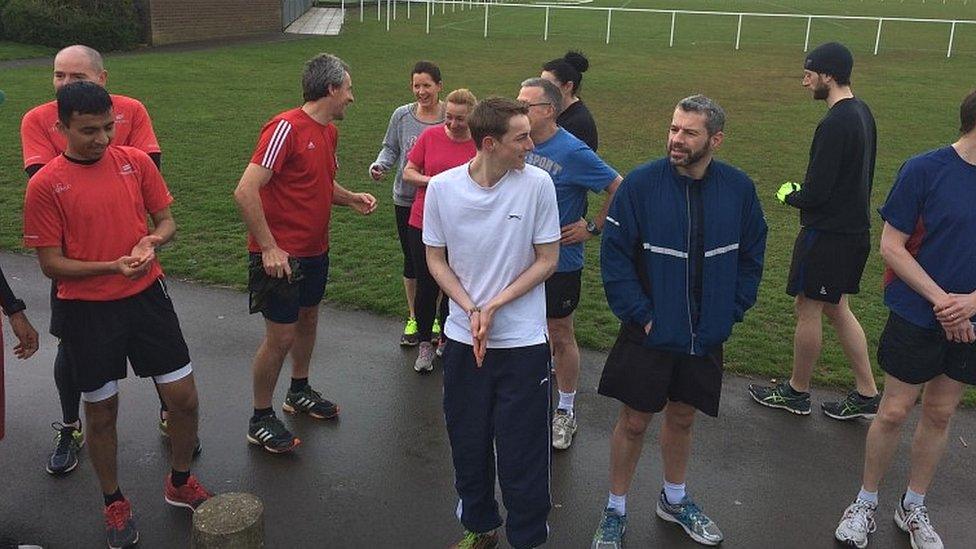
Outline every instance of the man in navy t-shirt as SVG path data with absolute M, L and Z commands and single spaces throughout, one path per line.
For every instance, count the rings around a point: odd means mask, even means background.
M 881 252 L 887 266 L 885 277 L 885 303 L 891 312 L 879 342 L 878 361 L 885 374 L 885 392 L 877 415 L 867 434 L 865 465 L 860 493 L 844 514 L 835 534 L 838 540 L 865 548 L 878 502 L 878 486 L 897 449 L 903 423 L 922 392 L 922 416 L 913 439 L 908 487 L 896 509 L 894 521 L 911 536 L 913 548 L 940 549 L 944 546 L 929 518 L 923 499 L 946 445 L 948 425 L 967 385 L 976 385 L 976 250 L 972 237 L 976 234 L 976 110 L 976 90 L 965 98 L 960 109 L 961 137 L 954 144 L 914 157 L 904 164 L 884 205 L 878 210 L 885 222 L 881 239 Z
M 580 355 L 574 332 L 574 313 L 580 298 L 584 242 L 600 234 L 614 193 L 622 180 L 621 176 L 592 151 L 586 144 L 556 124 L 556 118 L 561 109 L 562 96 L 556 84 L 542 78 L 532 78 L 523 82 L 518 99 L 528 106 L 534 150 L 526 156 L 526 162 L 544 170 L 551 176 L 555 185 L 561 230 L 560 251 L 557 270 L 546 282 L 547 325 L 552 348 L 560 402 L 553 417 L 552 444 L 555 449 L 566 449 L 570 446 L 578 424 L 575 417 L 574 404 L 580 370 Z M 586 219 L 589 192 L 599 193 L 606 192 L 607 196 L 600 214 L 590 221 Z

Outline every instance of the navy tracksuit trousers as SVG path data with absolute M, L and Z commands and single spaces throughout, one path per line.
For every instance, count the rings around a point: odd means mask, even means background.
M 495 496 L 496 466 L 498 480 L 507 514 L 506 533 L 509 544 L 518 549 L 535 547 L 544 543 L 548 535 L 547 517 L 551 507 L 550 489 L 551 413 L 550 380 L 550 350 L 548 344 L 508 349 L 488 349 L 482 368 L 477 367 L 471 346 L 449 339 L 443 356 L 444 380 L 444 411 L 451 447 L 459 498 L 458 517 L 467 530 L 479 533 L 489 532 L 502 524 Z

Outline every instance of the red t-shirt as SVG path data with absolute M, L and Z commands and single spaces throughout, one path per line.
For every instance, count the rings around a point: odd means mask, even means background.
M 336 172 L 338 165 L 335 154 L 338 138 L 337 128 L 333 124 L 321 125 L 299 107 L 277 115 L 264 126 L 251 161 L 272 171 L 272 178 L 259 190 L 265 218 L 279 248 L 295 257 L 309 257 L 323 254 L 329 250 L 328 234 Z M 260 248 L 253 236 L 249 234 L 248 247 L 251 252 L 260 252 Z
M 472 159 L 476 154 L 477 150 L 473 139 L 461 142 L 454 141 L 447 135 L 447 131 L 444 125 L 440 124 L 426 129 L 419 137 L 408 155 L 408 160 L 417 166 L 424 175 L 431 177 L 449 169 L 462 165 Z M 426 186 L 417 189 L 416 195 L 412 204 L 408 224 L 416 229 L 422 229 Z
M 27 187 L 24 209 L 24 245 L 28 247 L 60 247 L 65 257 L 85 261 L 112 261 L 129 254 L 141 238 L 149 234 L 147 215 L 168 208 L 173 199 L 159 171 L 145 152 L 131 147 L 109 146 L 101 159 L 90 164 L 73 161 L 62 155 L 51 160 L 30 179 Z M 142 292 L 163 274 L 158 259 L 154 259 L 149 273 L 133 281 L 118 273 L 78 278 L 57 280 L 59 298 L 92 301 L 108 301 L 122 299 Z
M 44 165 L 61 154 L 66 150 L 66 138 L 57 130 L 56 123 L 58 119 L 57 101 L 52 101 L 33 108 L 24 115 L 21 125 L 21 134 L 24 168 L 38 164 Z M 115 117 L 115 133 L 112 143 L 116 145 L 135 147 L 147 153 L 157 153 L 161 152 L 149 115 L 143 104 L 137 100 L 122 95 L 111 95 Z

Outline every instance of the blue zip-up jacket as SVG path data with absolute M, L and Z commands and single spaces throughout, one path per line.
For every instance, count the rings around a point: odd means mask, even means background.
M 767 231 L 767 226 L 753 182 L 744 172 L 713 159 L 701 184 L 704 220 L 692 220 L 693 210 L 689 201 L 691 180 L 679 174 L 665 157 L 639 166 L 624 179 L 615 196 L 605 224 L 601 247 L 601 269 L 607 300 L 614 314 L 624 322 L 644 326 L 653 321 L 651 332 L 644 340 L 644 346 L 697 355 L 706 355 L 728 338 L 734 325 L 755 302 L 762 273 Z M 688 257 L 692 226 L 699 222 L 704 224 L 704 249 L 700 319 L 697 326 L 692 324 L 689 285 L 692 273 Z

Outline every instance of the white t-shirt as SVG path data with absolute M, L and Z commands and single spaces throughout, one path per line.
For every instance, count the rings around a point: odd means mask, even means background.
M 554 182 L 545 171 L 527 164 L 523 170 L 511 170 L 491 188 L 480 187 L 469 175 L 469 163 L 435 175 L 428 184 L 424 212 L 423 240 L 426 245 L 447 248 L 450 266 L 476 305 L 483 306 L 521 275 L 536 259 L 533 245 L 556 242 L 561 238 Z M 494 316 L 488 338 L 488 348 L 513 348 L 540 344 L 546 341 L 546 306 L 544 285 L 540 284 L 524 295 L 500 308 Z M 472 344 L 468 315 L 451 299 L 450 312 L 445 329 L 446 336 L 461 343 Z

